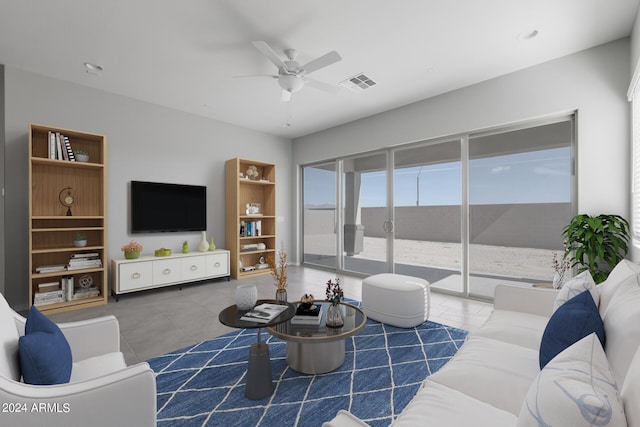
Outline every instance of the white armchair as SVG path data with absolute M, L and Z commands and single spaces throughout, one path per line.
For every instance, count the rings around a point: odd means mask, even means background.
M 26 319 L 11 309 L 1 294 L 0 297 L 0 406 L 0 425 L 43 426 L 89 425 L 96 426 L 156 426 L 156 398 L 155 375 L 146 362 L 127 367 L 120 349 L 118 320 L 112 315 L 90 320 L 58 324 L 71 348 L 73 360 L 70 383 L 44 386 L 26 384 L 21 381 L 20 366 L 18 354 L 18 339 L 24 332 Z

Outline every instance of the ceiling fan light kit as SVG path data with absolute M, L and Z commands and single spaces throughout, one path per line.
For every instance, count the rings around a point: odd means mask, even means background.
M 295 60 L 298 52 L 294 49 L 286 49 L 284 52 L 287 59 L 283 61 L 265 41 L 254 41 L 253 44 L 264 56 L 278 68 L 278 74 L 270 77 L 278 78 L 278 83 L 282 90 L 281 101 L 286 102 L 291 101 L 291 94 L 300 90 L 304 87 L 306 83 L 317 89 L 328 92 L 335 92 L 335 90 L 326 84 L 308 79 L 306 76 L 311 73 L 340 61 L 342 58 L 336 51 L 332 51 L 313 60 L 302 66 Z

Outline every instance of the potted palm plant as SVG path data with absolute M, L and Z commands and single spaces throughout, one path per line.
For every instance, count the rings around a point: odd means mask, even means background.
M 596 283 L 600 283 L 606 279 L 609 273 L 626 255 L 628 251 L 629 233 L 629 223 L 619 215 L 611 215 L 603 214 L 596 216 L 592 216 L 584 214 L 579 214 L 572 218 L 570 222 L 563 230 L 566 247 L 564 258 L 569 260 L 572 267 L 578 267 L 576 273 L 588 270 Z

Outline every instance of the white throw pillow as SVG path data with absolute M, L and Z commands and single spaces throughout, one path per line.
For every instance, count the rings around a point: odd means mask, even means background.
M 591 334 L 571 346 L 551 360 L 540 373 L 529 390 L 520 412 L 517 427 L 530 426 L 534 427 L 543 426 L 611 426 L 622 427 L 627 426 L 621 397 L 603 349 L 596 335 Z
M 581 293 L 587 290 L 591 291 L 590 292 L 597 307 L 599 304 L 599 291 L 596 287 L 596 285 L 589 271 L 587 270 L 572 278 L 563 285 L 555 299 L 553 310 L 555 312 L 562 304 Z
M 630 427 L 640 427 L 640 347 L 634 357 L 628 371 L 621 389 L 621 393 L 624 405 L 627 422 Z

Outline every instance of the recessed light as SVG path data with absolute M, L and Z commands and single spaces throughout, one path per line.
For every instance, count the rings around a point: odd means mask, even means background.
M 539 34 L 538 30 L 534 29 L 529 29 L 518 34 L 517 38 L 522 41 L 529 40 L 534 38 Z
M 85 66 L 87 72 L 94 73 L 99 73 L 103 71 L 105 69 L 100 65 L 88 62 L 85 62 L 84 64 L 84 68 Z

